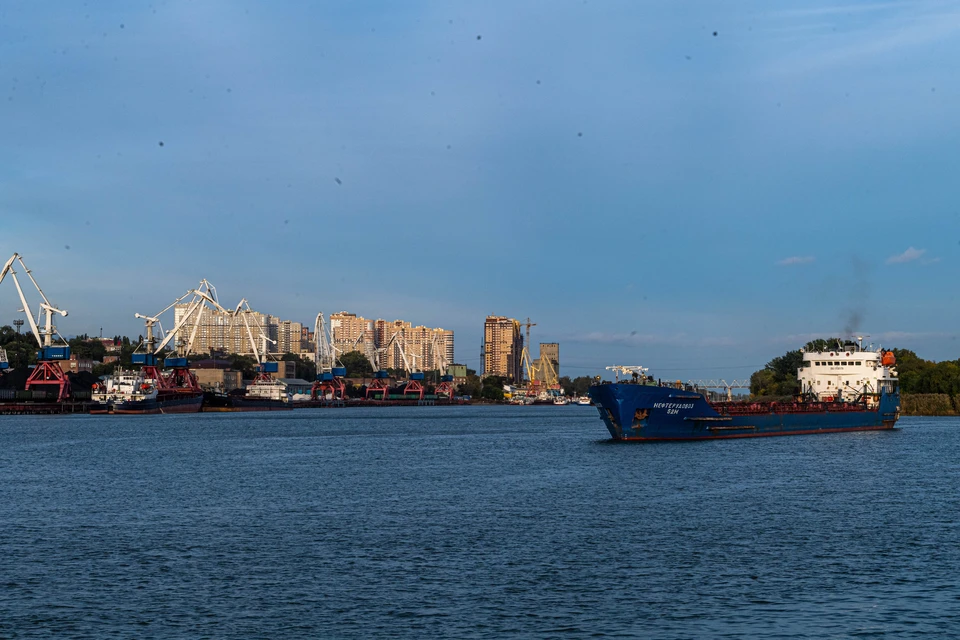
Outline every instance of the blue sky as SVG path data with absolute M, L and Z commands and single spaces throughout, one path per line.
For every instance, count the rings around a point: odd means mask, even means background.
M 593 374 L 609 364 L 642 364 L 669 378 L 742 377 L 811 337 L 854 331 L 936 360 L 958 359 L 956 281 L 960 229 L 956 182 L 960 161 L 960 2 L 541 2 L 270 3 L 216 2 L 6 2 L 0 13 L 0 254 L 22 253 L 51 300 L 71 312 L 59 325 L 62 333 L 141 333 L 135 312 L 154 313 L 205 277 L 230 305 L 243 296 L 257 309 L 310 324 L 317 312 L 345 311 L 454 329 L 458 360 L 476 366 L 484 316 L 491 313 L 534 319 L 533 341 L 560 341 L 562 374 Z M 0 323 L 12 320 L 19 306 L 12 286 L 0 285 Z

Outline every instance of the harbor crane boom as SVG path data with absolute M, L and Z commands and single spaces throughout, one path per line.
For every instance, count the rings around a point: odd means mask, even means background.
M 33 335 L 37 341 L 39 348 L 52 347 L 52 339 L 55 334 L 59 336 L 53 324 L 53 315 L 57 314 L 66 317 L 69 312 L 57 308 L 51 304 L 18 253 L 14 253 L 12 257 L 7 261 L 0 273 L 0 284 L 9 272 L 13 281 Z M 38 314 L 45 313 L 46 317 L 45 327 L 42 333 L 29 310 L 29 306 L 14 267 L 15 262 L 19 263 L 36 289 L 42 300 Z
M 316 346 L 315 359 L 317 366 L 316 379 L 311 388 L 312 399 L 333 400 L 342 401 L 345 395 L 346 386 L 343 379 L 346 375 L 346 370 L 337 358 L 337 350 L 328 337 L 324 316 L 322 312 L 316 316 L 314 336 Z M 364 337 L 362 332 L 360 338 Z
M 53 315 L 67 316 L 68 312 L 52 305 L 19 254 L 15 252 L 0 271 L 0 283 L 10 274 L 22 306 L 22 311 L 27 317 L 31 332 L 40 348 L 37 365 L 30 374 L 25 384 L 25 389 L 30 390 L 32 386 L 58 386 L 58 401 L 64 401 L 70 393 L 70 382 L 63 369 L 56 361 L 70 359 L 70 347 L 56 329 L 53 323 Z M 33 316 L 15 269 L 16 263 L 20 266 L 36 289 L 41 299 L 36 321 Z M 40 315 L 45 315 L 45 323 L 42 333 L 38 325 Z M 55 334 L 64 346 L 55 346 L 53 340 Z

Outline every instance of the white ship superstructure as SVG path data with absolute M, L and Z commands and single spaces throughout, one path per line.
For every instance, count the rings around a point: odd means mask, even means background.
M 103 403 L 132 402 L 157 399 L 158 392 L 155 381 L 146 379 L 140 371 L 118 370 L 94 387 L 91 398 L 95 402 Z
M 803 353 L 803 365 L 798 371 L 798 379 L 802 393 L 814 395 L 821 400 L 828 401 L 845 399 L 852 400 L 859 395 L 874 396 L 880 394 L 881 388 L 886 387 L 888 392 L 897 384 L 896 362 L 893 352 L 880 349 L 876 351 L 864 350 L 856 346 L 846 346 L 831 351 L 809 352 Z

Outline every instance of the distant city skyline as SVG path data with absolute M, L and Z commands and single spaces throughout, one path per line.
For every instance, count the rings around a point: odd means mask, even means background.
M 639 3 L 626 0 L 447 4 L 443 2 L 281 5 L 170 0 L 163 3 L 16 3 L 0 6 L 0 121 L 5 123 L 0 181 L 0 261 L 21 252 L 50 300 L 71 313 L 57 322 L 63 335 L 140 334 L 134 313 L 154 313 L 206 276 L 228 301 L 247 298 L 252 306 L 310 326 L 316 314 L 348 309 L 364 317 L 403 318 L 451 330 L 457 335 L 455 359 L 479 371 L 483 319 L 492 313 L 535 321 L 530 341 L 562 344 L 564 375 L 599 375 L 612 364 L 643 365 L 662 378 L 744 377 L 811 338 L 869 333 L 866 343 L 911 349 L 929 360 L 960 359 L 960 300 L 954 292 L 960 237 L 953 183 L 960 126 L 960 94 L 952 63 L 960 56 L 960 4 L 931 0 L 853 4 L 838 2 Z M 11 324 L 21 304 L 9 281 L 0 284 L 0 324 Z

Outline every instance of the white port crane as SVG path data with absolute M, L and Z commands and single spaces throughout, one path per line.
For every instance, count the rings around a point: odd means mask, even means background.
M 312 385 L 311 394 L 314 399 L 325 399 L 342 400 L 345 395 L 345 385 L 343 378 L 346 374 L 346 370 L 337 358 L 337 351 L 328 335 L 323 312 L 317 314 L 314 335 L 316 347 L 315 360 L 317 367 L 316 381 Z M 364 337 L 362 332 L 360 338 Z
M 53 316 L 57 314 L 66 317 L 69 312 L 60 309 L 51 304 L 36 281 L 18 253 L 14 253 L 12 257 L 7 261 L 0 273 L 0 284 L 9 273 L 15 285 L 22 306 L 21 311 L 25 313 L 32 333 L 37 341 L 39 347 L 44 348 L 53 346 L 53 336 L 57 335 L 64 344 L 67 343 L 57 331 L 53 323 Z M 15 262 L 20 264 L 42 299 L 38 312 L 38 319 L 35 320 L 29 310 L 29 306 L 14 268 Z M 42 333 L 38 325 L 41 314 L 45 314 L 45 325 Z
M 316 317 L 314 334 L 316 347 L 315 356 L 318 374 L 323 373 L 332 373 L 334 367 L 338 365 L 335 348 L 328 336 L 324 315 L 321 311 Z
M 435 365 L 439 364 L 440 377 L 440 381 L 436 388 L 436 396 L 444 396 L 452 400 L 454 392 L 453 381 L 453 376 L 449 374 L 449 369 L 450 363 L 446 360 L 445 345 L 441 345 L 441 341 L 438 335 L 434 335 L 430 345 L 433 361 Z
M 233 312 L 234 319 L 239 316 L 243 322 L 253 355 L 257 363 L 257 375 L 254 382 L 269 382 L 270 378 L 265 374 L 269 373 L 268 368 L 273 368 L 276 372 L 276 362 L 273 367 L 266 366 L 269 353 L 267 343 L 276 345 L 277 341 L 268 337 L 259 321 L 255 316 L 255 312 L 250 306 L 246 298 L 242 298 Z M 247 319 L 252 316 L 253 320 L 253 325 L 257 330 L 260 343 L 260 349 L 257 348 L 257 342 L 254 338 L 251 322 Z
M 0 284 L 9 274 L 13 282 L 22 306 L 20 310 L 26 315 L 31 331 L 39 346 L 38 363 L 26 381 L 25 387 L 28 391 L 32 386 L 43 385 L 57 386 L 59 390 L 57 399 L 61 401 L 66 399 L 70 392 L 70 383 L 59 364 L 52 362 L 56 360 L 68 360 L 70 356 L 70 348 L 65 340 L 58 332 L 53 322 L 54 315 L 67 316 L 68 312 L 52 305 L 34 278 L 31 271 L 18 253 L 14 253 L 0 272 Z M 36 321 L 31 313 L 29 305 L 18 278 L 15 268 L 16 263 L 20 265 L 36 289 L 42 301 L 39 305 Z M 46 317 L 42 333 L 38 325 L 41 316 Z M 54 344 L 54 336 L 58 337 L 63 346 Z

